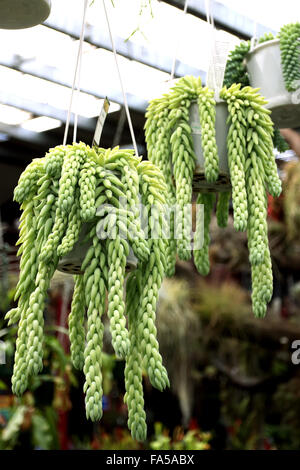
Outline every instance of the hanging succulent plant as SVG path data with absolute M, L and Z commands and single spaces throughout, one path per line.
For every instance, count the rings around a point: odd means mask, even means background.
M 226 102 L 229 114 L 228 120 L 229 128 L 227 138 L 228 160 L 232 190 L 232 198 L 234 214 L 234 225 L 236 230 L 247 231 L 252 273 L 252 289 L 253 311 L 256 316 L 265 316 L 266 306 L 272 295 L 272 272 L 267 233 L 267 204 L 265 188 L 274 196 L 278 196 L 282 190 L 273 153 L 273 124 L 269 116 L 270 112 L 264 108 L 265 100 L 251 87 L 243 87 L 239 84 L 221 90 L 220 98 Z M 169 195 L 169 203 L 176 201 L 182 213 L 186 204 L 190 204 L 192 200 L 192 183 L 196 157 L 193 145 L 192 130 L 189 124 L 190 108 L 193 101 L 198 102 L 201 131 L 201 141 L 204 160 L 204 171 L 206 180 L 216 182 L 219 174 L 219 162 L 215 126 L 216 105 L 213 91 L 202 87 L 200 78 L 186 77 L 180 79 L 169 93 L 151 102 L 147 110 L 146 139 L 149 159 L 159 167 L 165 176 Z M 198 195 L 197 204 L 204 204 L 204 235 L 201 224 L 197 224 L 194 241 L 203 239 L 202 248 L 194 250 L 194 263 L 201 274 L 206 275 L 209 271 L 209 226 L 211 213 L 214 207 L 216 194 L 207 192 L 203 186 L 203 192 Z M 187 236 L 171 244 L 167 253 L 167 275 L 172 274 L 175 261 L 176 249 L 180 259 L 190 259 L 192 253 L 188 231 L 191 227 L 183 227 Z M 221 227 L 226 226 L 230 199 L 230 191 L 219 192 L 217 203 L 217 220 Z M 183 218 L 176 217 L 177 223 L 182 225 Z
M 282 70 L 286 88 L 290 92 L 294 91 L 299 87 L 299 83 L 296 82 L 300 80 L 300 34 L 300 23 L 298 22 L 294 24 L 289 24 L 282 27 L 278 35 L 280 43 L 281 58 Z
M 300 32 L 300 23 L 286 25 L 281 28 L 279 34 L 275 38 L 271 32 L 258 39 L 259 44 L 279 38 L 282 73 L 286 90 L 290 92 L 294 91 L 299 87 L 300 73 L 300 52 L 299 48 Z M 239 43 L 234 50 L 230 52 L 226 67 L 224 78 L 224 85 L 229 87 L 233 84 L 250 85 L 246 61 L 246 57 L 250 50 L 251 44 L 250 40 Z M 274 146 L 280 153 L 289 149 L 288 145 L 280 133 L 278 129 L 275 129 L 273 139 Z
M 25 169 L 14 192 L 14 197 L 23 210 L 20 227 L 20 277 L 17 288 L 18 306 L 7 313 L 6 317 L 10 324 L 18 322 L 18 334 L 12 383 L 13 392 L 18 396 L 25 391 L 30 377 L 39 373 L 43 366 L 43 333 L 45 300 L 51 279 L 61 257 L 70 252 L 78 241 L 84 227 L 87 234 L 85 238 L 89 245 L 81 267 L 81 274 L 75 275 L 75 286 L 69 320 L 71 355 L 74 367 L 84 371 L 85 377 L 84 391 L 87 417 L 94 421 L 102 417 L 102 377 L 101 372 L 103 331 L 102 316 L 106 311 L 109 318 L 112 342 L 116 355 L 126 360 L 125 376 L 126 394 L 129 416 L 128 424 L 135 439 L 144 440 L 146 436 L 146 424 L 143 406 L 142 367 L 145 367 L 152 385 L 162 390 L 169 385 L 167 373 L 163 366 L 156 337 L 155 312 L 158 293 L 165 269 L 165 241 L 162 234 L 164 219 L 162 215 L 165 202 L 166 187 L 162 173 L 151 162 L 142 162 L 131 150 L 92 148 L 82 143 L 52 148 L 44 158 L 36 159 Z M 157 237 L 147 239 L 141 224 L 139 211 L 140 197 L 146 211 L 150 214 L 146 228 L 156 229 Z M 126 259 L 131 248 L 138 261 L 137 269 L 130 274 L 127 285 L 127 295 L 124 301 Z M 129 325 L 127 330 L 125 317 L 128 312 Z

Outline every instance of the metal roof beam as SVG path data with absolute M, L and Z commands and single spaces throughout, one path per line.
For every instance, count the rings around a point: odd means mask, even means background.
M 58 109 L 47 104 L 40 103 L 30 100 L 25 97 L 19 97 L 13 94 L 1 91 L 0 92 L 0 102 L 3 104 L 15 107 L 26 111 L 38 116 L 45 116 L 56 119 L 60 120 L 63 124 L 66 122 L 67 112 L 63 110 Z M 81 129 L 86 130 L 92 132 L 95 125 L 95 119 L 91 117 L 91 119 L 78 116 L 78 125 Z M 73 125 L 74 121 L 74 115 L 72 114 L 70 118 L 70 125 Z
M 38 133 L 27 130 L 22 128 L 18 126 L 13 126 L 0 123 L 0 133 L 5 134 L 12 138 L 16 140 L 25 142 L 26 143 L 35 144 L 42 147 L 48 148 L 52 146 L 57 146 L 57 139 L 51 138 L 48 134 L 46 137 L 45 133 Z
M 57 137 L 56 141 L 46 130 L 44 133 L 31 132 L 18 126 L 11 126 L 0 123 L 0 133 L 6 134 L 9 137 L 21 141 L 29 142 L 38 147 L 49 148 L 49 139 L 53 138 L 52 146 L 58 145 L 61 136 L 66 119 L 67 112 L 48 105 L 35 102 L 24 97 L 18 97 L 13 94 L 0 92 L 0 103 L 27 111 L 38 116 L 45 116 L 61 120 L 63 124 L 61 127 L 54 130 Z M 92 141 L 92 136 L 95 130 L 96 118 L 85 118 L 78 115 L 78 130 L 79 134 Z M 116 124 L 109 113 L 103 131 L 102 142 L 109 142 L 110 146 L 115 133 Z M 72 114 L 70 118 L 70 124 L 69 139 L 72 134 L 72 127 L 74 123 L 74 115 Z M 132 117 L 134 123 L 136 121 L 134 113 Z M 0 161 L 4 155 L 0 153 Z M 126 136 L 128 131 L 125 132 Z

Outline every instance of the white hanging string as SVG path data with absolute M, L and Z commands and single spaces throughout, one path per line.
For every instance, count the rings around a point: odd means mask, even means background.
M 79 59 L 77 75 L 77 81 L 75 97 L 75 106 L 74 119 L 73 138 L 73 142 L 76 142 L 77 138 L 78 118 L 78 108 L 80 93 L 80 88 L 81 74 L 82 66 L 83 46 L 84 36 L 85 22 L 85 18 L 87 9 L 85 8 L 84 16 L 83 31 L 82 29 L 81 41 L 79 45 L 80 48 Z M 86 4 L 89 0 L 85 0 Z
M 209 25 L 210 23 L 213 27 L 214 29 L 214 22 L 212 10 L 211 5 L 211 0 L 205 0 L 206 10 L 206 18 Z
M 177 41 L 173 59 L 172 67 L 171 69 L 170 80 L 172 80 L 174 79 L 176 63 L 177 59 L 178 51 L 181 38 L 181 34 L 177 36 Z M 185 0 L 185 2 L 183 12 L 184 18 L 187 13 L 188 3 L 188 1 L 190 0 Z
M 64 346 L 66 342 L 66 338 L 65 334 L 62 330 L 63 327 L 64 329 L 67 325 L 68 316 L 69 312 L 69 303 L 71 298 L 72 290 L 72 284 L 70 280 L 73 278 L 69 276 L 65 276 L 69 279 L 65 279 L 63 284 L 62 295 L 62 302 L 59 320 L 59 325 L 60 329 L 58 333 L 58 340 L 63 347 L 65 347 Z
M 77 82 L 77 91 L 79 96 L 80 88 L 80 72 L 82 51 L 83 45 L 86 16 L 87 8 L 88 4 L 88 0 L 84 0 L 84 8 L 81 29 L 79 44 L 76 62 L 74 76 L 72 86 L 70 99 L 68 111 L 67 116 L 65 129 L 63 141 L 63 145 L 66 145 L 68 134 L 73 101 L 75 88 Z M 76 111 L 74 118 L 74 129 L 73 140 L 75 143 L 77 132 L 78 114 Z
M 80 83 L 81 71 L 82 55 L 82 51 L 79 58 L 79 60 L 76 89 L 74 96 L 74 107 L 73 105 L 74 112 L 74 116 L 73 137 L 73 142 L 75 143 L 77 139 L 78 118 L 78 108 L 80 93 Z
M 119 78 L 121 88 L 123 97 L 124 104 L 128 122 L 129 127 L 132 141 L 136 156 L 139 156 L 136 141 L 132 123 L 128 105 L 127 98 L 119 65 L 116 49 L 111 27 L 106 7 L 105 0 L 102 0 L 107 24 L 110 38 L 111 44 L 113 51 L 114 57 Z
M 215 30 L 214 25 L 214 21 L 213 16 L 211 10 L 211 0 L 205 0 L 206 16 L 207 22 L 209 26 L 210 28 L 211 26 L 211 52 L 214 57 L 215 53 L 215 36 L 214 32 Z M 215 90 L 216 88 L 216 82 L 215 69 L 213 66 L 212 70 L 212 74 L 213 86 Z
M 257 38 L 257 22 L 258 21 L 254 20 L 253 37 L 251 38 L 250 45 L 250 50 L 252 51 L 254 48 L 256 44 Z

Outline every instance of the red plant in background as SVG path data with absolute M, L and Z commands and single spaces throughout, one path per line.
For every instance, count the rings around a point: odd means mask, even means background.
M 233 437 L 234 436 L 238 433 L 240 428 L 242 424 L 242 420 L 240 419 L 236 419 L 232 425 L 227 427 L 227 431 L 229 435 Z
M 268 208 L 267 212 L 270 219 L 277 221 L 282 221 L 283 219 L 283 193 L 277 198 L 275 198 L 269 194 L 268 195 Z
M 196 418 L 191 418 L 189 424 L 188 429 L 191 430 L 195 430 L 199 429 L 199 426 L 197 421 Z

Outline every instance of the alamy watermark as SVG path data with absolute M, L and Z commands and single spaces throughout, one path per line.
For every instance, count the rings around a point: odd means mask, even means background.
M 187 249 L 192 250 L 198 250 L 203 247 L 204 239 L 204 204 L 187 204 L 183 206 L 177 204 L 173 205 L 156 205 L 146 206 L 142 204 L 130 206 L 125 198 L 119 198 L 118 205 L 106 204 L 100 205 L 97 210 L 97 215 L 99 219 L 96 230 L 98 238 L 102 240 L 107 239 L 115 239 L 117 236 L 127 240 L 150 239 L 160 239 L 167 240 L 171 239 L 187 241 Z M 193 231 L 193 218 L 196 229 Z
M 300 340 L 294 340 L 291 346 L 292 349 L 294 350 L 291 356 L 291 360 L 294 365 L 299 365 L 300 363 Z

